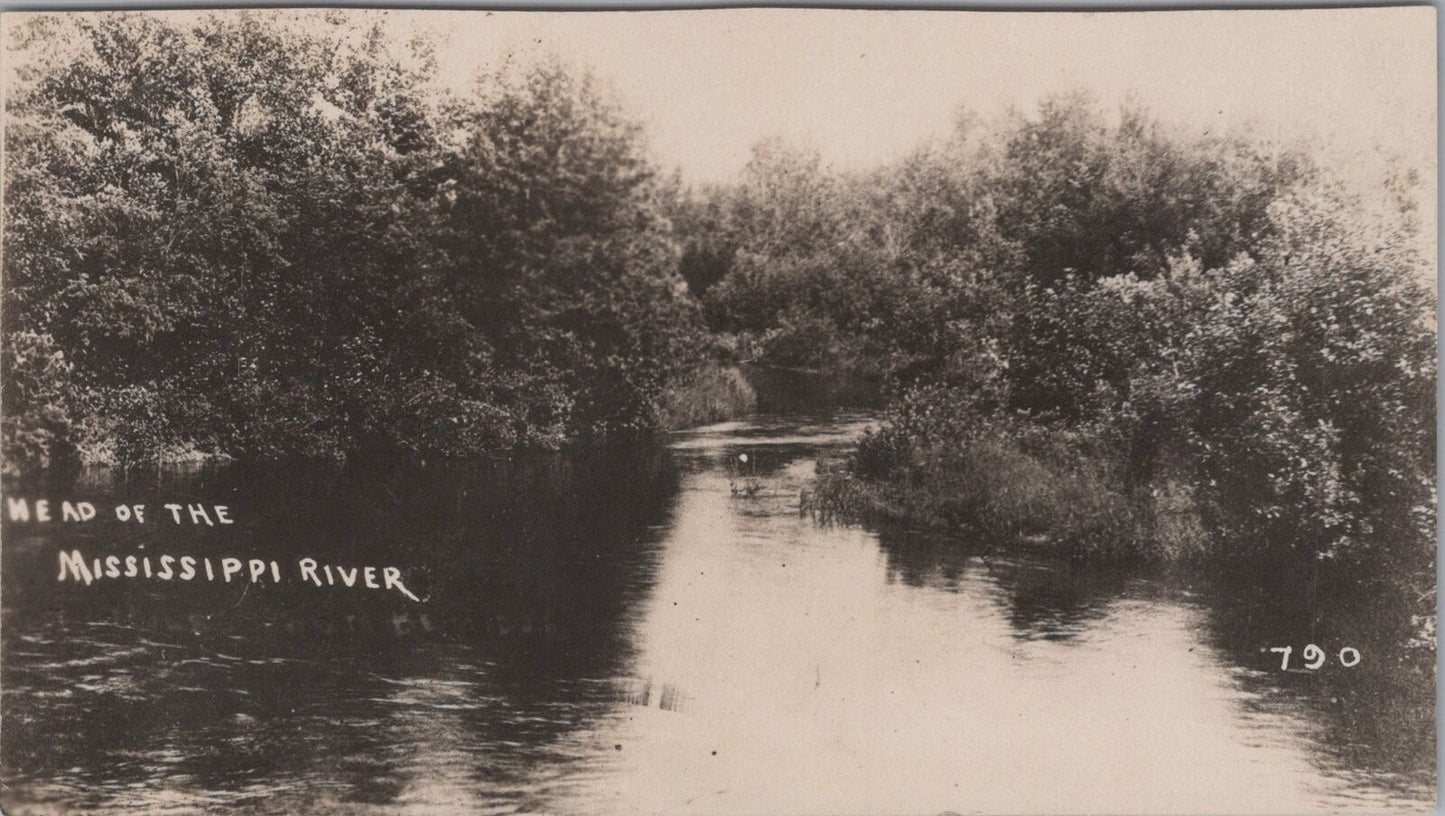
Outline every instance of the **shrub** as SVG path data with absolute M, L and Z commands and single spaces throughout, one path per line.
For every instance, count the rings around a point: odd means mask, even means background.
M 822 467 L 816 492 L 810 499 L 810 509 L 821 518 L 857 521 L 886 520 L 930 528 L 978 533 L 995 543 L 1028 542 L 1055 547 L 1073 556 L 1111 559 L 1158 556 L 1147 520 L 1152 512 L 1151 496 L 1127 493 L 1116 462 L 1098 440 L 1082 433 L 1045 429 L 961 409 L 945 390 L 933 390 L 925 397 L 916 393 L 905 399 L 907 412 L 892 411 L 893 421 L 879 431 L 865 435 L 856 451 L 845 460 Z M 946 430 L 967 422 L 967 430 Z

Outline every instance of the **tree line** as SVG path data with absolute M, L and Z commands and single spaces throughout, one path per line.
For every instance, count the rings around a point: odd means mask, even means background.
M 954 133 L 869 171 L 835 171 L 815 152 L 765 140 L 735 182 L 689 189 L 650 161 L 639 126 L 594 79 L 556 63 L 503 67 L 459 95 L 440 92 L 425 43 L 399 47 L 379 26 L 357 27 L 339 17 L 318 28 L 232 13 L 172 23 L 151 15 L 35 19 L 15 32 L 22 66 L 8 100 L 2 425 L 7 464 L 79 459 L 125 463 L 196 454 L 339 456 L 368 449 L 447 457 L 650 430 L 747 407 L 747 385 L 727 367 L 742 362 L 876 375 L 893 397 L 884 427 L 821 476 L 817 510 L 1052 539 L 1091 554 L 1177 554 L 1209 546 L 1288 549 L 1323 559 L 1387 556 L 1427 570 L 1434 542 L 1435 297 L 1407 173 L 1392 174 L 1373 196 L 1345 186 L 1309 151 L 1250 136 L 1173 128 L 1135 106 L 1113 113 L 1077 93 L 990 121 L 961 115 Z
M 826 515 L 980 531 L 993 540 L 1046 540 L 1082 557 L 1181 558 L 1230 550 L 1389 566 L 1432 603 L 1435 526 L 1435 294 L 1410 171 L 1391 171 L 1376 191 L 1345 186 L 1311 151 L 1250 136 L 1173 128 L 1132 106 L 1112 117 L 1084 95 L 1064 95 L 989 123 L 963 116 L 955 133 L 889 166 L 865 173 L 834 173 L 811 152 L 762 144 L 740 183 L 701 192 L 686 207 L 683 270 L 711 322 L 748 355 L 785 364 L 872 370 L 888 380 L 893 400 L 883 428 L 865 437 L 855 454 L 823 471 L 813 509 Z

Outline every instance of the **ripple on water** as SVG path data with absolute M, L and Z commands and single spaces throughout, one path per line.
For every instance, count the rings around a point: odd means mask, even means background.
M 433 585 L 425 610 L 280 595 L 237 609 L 225 593 L 135 597 L 93 592 L 68 596 L 65 616 L 43 604 L 16 607 L 12 584 L 54 582 L 50 562 L 6 558 L 2 768 L 9 791 L 57 811 L 150 813 L 226 811 L 324 814 L 797 812 L 1374 810 L 1428 803 L 1432 773 L 1413 774 L 1409 744 L 1384 761 L 1382 730 L 1358 727 L 1373 718 L 1405 730 L 1418 721 L 1395 687 L 1353 698 L 1349 677 L 1282 675 L 1257 651 L 1268 637 L 1298 635 L 1302 616 L 1142 569 L 1085 567 L 1027 554 L 1003 557 L 981 542 L 813 523 L 796 512 L 819 457 L 843 450 L 874 418 L 854 413 L 830 419 L 763 417 L 672 434 L 666 447 L 526 457 L 488 467 L 368 473 L 214 472 L 203 482 L 165 483 L 171 494 L 225 494 L 234 505 L 270 508 L 238 535 L 237 547 L 405 560 Z M 728 466 L 743 451 L 766 483 L 752 498 L 731 495 Z M 58 528 L 28 547 L 35 552 L 66 543 Z M 1287 596 L 1278 606 L 1298 611 L 1305 599 Z

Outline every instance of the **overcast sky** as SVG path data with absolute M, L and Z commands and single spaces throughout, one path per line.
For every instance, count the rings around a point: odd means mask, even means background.
M 598 13 L 428 12 L 407 14 L 406 21 L 445 36 L 440 56 L 444 73 L 458 82 L 509 54 L 526 57 L 556 54 L 607 79 L 630 109 L 647 123 L 654 154 L 664 166 L 679 166 L 689 181 L 723 180 L 737 174 L 757 140 L 774 135 L 817 147 L 826 159 L 841 167 L 865 166 L 898 157 L 924 140 L 947 134 L 961 105 L 988 117 L 1012 105 L 1028 107 L 1050 92 L 1087 89 L 1111 107 L 1132 96 L 1169 121 L 1220 129 L 1250 124 L 1267 134 L 1312 139 L 1338 152 L 1395 151 L 1426 169 L 1434 169 L 1435 57 L 1433 8 L 1402 9 L 1055 14 L 1033 13 L 758 10 Z
M 946 136 L 961 108 L 992 118 L 1012 106 L 1028 109 L 1050 93 L 1087 90 L 1112 111 L 1128 98 L 1142 103 L 1169 123 L 1220 130 L 1250 127 L 1267 136 L 1316 142 L 1353 181 L 1376 180 L 1384 155 L 1398 155 L 1434 181 L 1436 100 L 1434 8 L 1084 13 L 818 10 L 741 10 L 564 13 L 560 12 L 398 11 L 381 13 L 398 38 L 420 33 L 437 42 L 443 81 L 464 89 L 475 75 L 511 57 L 523 60 L 556 56 L 592 71 L 612 87 L 629 110 L 646 124 L 653 155 L 664 168 L 678 167 L 689 182 L 734 179 L 758 141 L 772 136 L 815 148 L 839 168 L 861 168 L 896 159 L 928 139 Z M 249 12 L 297 17 L 316 13 L 290 10 Z M 374 11 L 330 12 L 371 17 Z M 6 28 L 20 15 L 5 15 Z M 195 12 L 161 12 L 181 17 Z

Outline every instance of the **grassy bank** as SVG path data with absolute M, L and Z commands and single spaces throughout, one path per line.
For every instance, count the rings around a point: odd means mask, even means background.
M 700 368 L 669 390 L 665 397 L 662 420 L 664 428 L 681 429 L 744 416 L 755 411 L 757 407 L 757 394 L 741 371 L 737 367 L 714 364 Z
M 937 531 L 977 533 L 1004 546 L 1029 544 L 1054 548 L 1073 556 L 1095 559 L 1145 558 L 1175 560 L 1206 552 L 1207 540 L 1192 492 L 1179 480 L 1166 480 L 1147 489 L 1128 490 L 1120 464 L 1095 442 L 1071 433 L 1034 434 L 1028 440 L 1008 435 L 964 438 L 952 444 L 913 449 L 886 431 L 866 436 L 855 455 L 820 465 L 817 487 L 810 500 L 810 510 L 820 518 L 849 522 L 891 522 Z
M 1426 647 L 1434 643 L 1434 516 L 1427 490 L 1389 492 L 1344 465 L 1347 446 L 1285 461 L 1270 454 L 1301 431 L 1266 423 L 1239 423 L 1204 437 L 1195 427 L 1171 428 L 1162 421 L 1128 411 L 1067 424 L 971 404 L 965 392 L 946 388 L 915 388 L 894 402 L 881 429 L 866 434 L 852 453 L 821 465 L 807 508 L 818 519 L 897 525 L 940 532 L 1003 550 L 1014 548 L 1048 549 L 1071 558 L 1094 561 L 1138 560 L 1218 566 L 1235 565 L 1274 576 L 1307 572 L 1322 581 L 1367 587 L 1375 602 L 1397 604 L 1411 624 L 1410 643 Z M 1416 458 L 1397 452 L 1386 460 L 1406 466 Z

